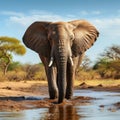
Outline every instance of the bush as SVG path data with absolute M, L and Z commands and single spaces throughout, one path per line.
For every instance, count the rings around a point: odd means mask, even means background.
M 111 61 L 107 59 L 102 58 L 104 59 L 100 59 L 95 65 L 93 69 L 95 69 L 98 74 L 100 74 L 101 78 L 105 78 L 106 79 L 110 78 L 115 79 L 120 79 L 120 60 L 113 60 Z
M 9 79 L 3 74 L 4 73 L 0 71 L 0 79 L 1 83 L 3 81 L 5 81 Z
M 23 71 L 24 72 L 20 71 L 19 72 L 13 71 L 9 71 L 6 76 L 8 80 L 12 81 L 13 80 L 17 81 L 24 80 L 25 80 L 26 76 L 26 73 Z
M 86 80 L 99 79 L 101 78 L 99 74 L 97 73 L 96 72 L 96 71 L 91 70 L 89 71 L 79 70 L 76 75 L 76 79 L 79 80 Z
M 35 74 L 33 79 L 36 80 L 46 80 L 46 78 L 47 80 L 46 75 L 44 71 L 40 71 Z
M 26 74 L 26 79 L 27 79 L 31 80 L 34 79 L 36 73 L 40 71 L 40 66 L 38 64 L 34 65 L 31 65 L 27 64 L 23 66 L 23 70 Z

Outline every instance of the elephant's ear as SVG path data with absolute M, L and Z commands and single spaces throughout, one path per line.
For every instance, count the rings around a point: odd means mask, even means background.
M 50 46 L 47 36 L 48 36 L 47 33 L 47 28 L 50 23 L 48 22 L 35 22 L 29 26 L 25 33 L 23 37 L 23 41 L 26 46 L 31 49 L 44 56 L 47 56 L 48 55 L 50 50 Z
M 69 22 L 70 23 L 74 26 L 74 31 L 73 29 L 74 35 L 74 39 L 72 47 L 72 50 L 73 56 L 76 56 L 83 53 L 93 45 L 97 38 L 99 34 L 99 33 L 95 27 L 91 24 L 88 22 L 84 20 L 77 20 Z

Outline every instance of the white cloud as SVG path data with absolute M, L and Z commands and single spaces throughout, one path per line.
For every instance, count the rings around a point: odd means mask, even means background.
M 13 16 L 19 16 L 20 17 L 24 15 L 25 14 L 18 12 L 20 13 L 13 11 L 1 11 L 0 14 L 4 15 Z
M 27 26 L 33 22 L 36 21 L 63 21 L 61 20 L 65 21 L 69 21 L 75 19 L 77 19 L 79 15 L 67 14 L 69 15 L 62 16 L 49 12 L 45 11 L 33 10 L 25 14 L 26 13 L 22 13 L 11 11 L 4 11 L 0 12 L 0 14 L 8 16 L 7 22 L 15 23 L 20 24 L 23 26 Z M 79 13 L 83 15 L 83 16 L 87 15 L 86 16 L 91 14 L 92 15 L 96 14 L 96 15 L 100 14 L 100 11 L 88 11 L 90 12 L 86 11 L 82 11 Z
M 113 39 L 119 39 L 120 37 L 120 18 L 119 17 L 117 18 L 110 18 L 96 19 L 90 21 L 94 24 L 95 24 L 95 25 L 104 36 L 107 36 L 105 37 L 110 39 L 108 40 Z
M 69 21 L 75 19 L 76 19 L 78 18 L 79 14 L 78 16 L 76 15 L 69 14 L 64 16 L 62 16 L 49 12 L 45 11 L 34 10 L 30 11 L 26 13 L 22 13 L 11 11 L 4 11 L 0 12 L 0 14 L 8 16 L 7 20 L 7 24 L 13 24 L 11 25 L 16 24 L 18 24 L 24 27 L 25 27 L 31 24 L 32 22 L 37 21 Z M 100 14 L 100 12 L 98 11 L 86 12 L 88 11 L 83 11 L 79 12 L 83 15 L 94 14 Z
M 69 21 L 75 19 L 79 19 L 79 15 L 73 15 L 69 14 L 65 16 L 61 16 L 56 14 L 54 14 L 50 12 L 44 11 L 32 10 L 25 14 L 23 13 L 19 13 L 11 11 L 6 11 L 0 12 L 0 14 L 3 14 L 8 16 L 7 23 L 8 24 L 15 25 L 19 25 L 23 27 L 25 27 L 29 26 L 32 22 L 37 21 Z M 88 17 L 88 21 L 89 21 L 95 25 L 99 30 L 100 32 L 101 33 L 107 37 L 111 36 L 111 34 L 114 38 L 118 39 L 116 38 L 120 37 L 120 17 L 118 16 L 115 17 L 117 18 L 108 17 L 110 18 L 97 18 L 97 19 L 90 17 Z M 101 14 L 101 12 L 99 11 L 81 11 L 80 13 L 84 15 L 96 14 L 97 15 Z
M 88 11 L 84 10 L 79 13 L 84 16 L 91 15 L 100 15 L 102 13 L 99 11 Z
M 32 22 L 37 21 L 63 21 L 61 20 L 65 21 L 69 21 L 75 19 L 79 19 L 77 15 L 73 15 L 69 14 L 65 16 L 61 16 L 56 14 L 54 14 L 50 12 L 34 10 L 32 10 L 25 14 L 24 13 L 20 13 L 11 11 L 6 11 L 0 12 L 0 14 L 3 14 L 8 16 L 7 23 L 8 24 L 10 25 L 8 26 L 17 26 L 17 25 L 21 26 L 25 28 L 29 26 Z M 99 18 L 101 19 L 97 18 L 97 19 L 90 17 L 88 17 L 88 21 L 92 22 L 98 29 L 102 35 L 103 35 L 107 38 L 111 38 L 113 37 L 117 39 L 119 36 L 120 38 L 120 17 L 117 16 L 116 18 Z M 81 11 L 81 13 L 85 15 L 90 14 L 101 14 L 101 12 L 99 11 L 91 11 L 89 12 L 85 11 Z
M 83 18 L 87 18 L 88 22 L 89 21 L 96 26 L 100 33 L 100 36 L 98 42 L 100 44 L 97 44 L 90 49 L 91 51 L 88 51 L 91 52 L 92 50 L 93 53 L 92 48 L 93 50 L 95 46 L 96 48 L 96 57 L 100 50 L 101 52 L 102 47 L 106 47 L 109 43 L 110 46 L 111 40 L 113 44 L 115 39 L 117 41 L 119 42 L 116 43 L 120 43 L 120 39 L 119 41 L 120 36 L 120 17 L 118 12 L 118 16 L 113 17 L 109 17 L 103 16 L 105 18 L 99 18 L 99 15 L 102 13 L 99 11 L 81 11 L 80 13 L 72 15 L 70 14 L 63 16 L 59 15 L 49 12 L 43 11 L 33 10 L 26 13 L 20 13 L 12 11 L 4 11 L 0 12 L 1 15 L 6 15 L 5 19 L 6 19 L 5 27 L 6 27 L 5 29 L 9 31 L 10 34 L 10 31 L 12 35 L 15 35 L 15 33 L 20 36 L 21 35 L 22 37 L 24 30 L 25 32 L 25 28 L 27 28 L 32 22 L 37 21 L 68 21 L 76 19 L 81 19 L 79 18 L 82 13 L 82 15 Z M 7 24 L 7 28 L 6 26 Z M 20 28 L 20 32 L 19 30 Z M 28 59 L 27 57 L 26 59 Z M 94 56 L 93 57 L 94 59 Z
M 2 14 L 10 16 L 9 17 L 7 21 L 7 23 L 8 21 L 10 25 L 10 23 L 19 24 L 23 26 L 27 26 L 33 22 L 36 21 L 59 21 L 67 19 L 59 15 L 54 14 L 49 12 L 41 11 L 37 11 L 33 10 L 35 11 L 30 11 L 30 13 L 25 13 L 27 14 L 12 12 L 13 11 L 9 12 L 5 11 L 6 12 L 2 12 Z

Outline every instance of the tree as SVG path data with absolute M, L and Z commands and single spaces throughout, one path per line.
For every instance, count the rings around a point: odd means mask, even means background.
M 33 65 L 27 64 L 26 63 L 23 67 L 23 71 L 27 72 L 26 73 L 26 79 L 30 79 L 30 80 L 34 79 L 35 74 L 39 71 L 40 71 L 40 65 L 38 64 Z
M 114 45 L 110 47 L 105 50 L 105 51 L 101 56 L 108 58 L 110 60 L 120 60 L 120 46 L 118 45 Z
M 12 60 L 12 53 L 19 55 L 24 55 L 26 51 L 25 47 L 21 44 L 19 40 L 15 38 L 5 36 L 1 36 L 3 37 L 0 37 L 0 66 L 2 67 L 4 75 L 5 74 L 6 74 L 8 67 Z
M 19 62 L 14 62 L 10 63 L 10 65 L 8 67 L 8 71 L 17 71 L 22 69 L 22 64 Z
M 120 46 L 116 45 L 114 45 L 106 49 L 104 53 L 102 53 L 99 59 L 94 66 L 93 69 L 96 69 L 99 73 L 101 76 L 101 77 L 108 78 L 112 78 L 119 79 L 120 77 Z
M 98 70 L 97 71 L 101 76 L 103 79 L 105 77 L 108 71 L 110 71 L 110 63 L 108 59 L 104 58 L 100 58 L 93 67 L 94 70 Z
M 85 55 L 82 61 L 81 67 L 86 71 L 90 69 L 90 65 L 91 61 L 88 56 Z

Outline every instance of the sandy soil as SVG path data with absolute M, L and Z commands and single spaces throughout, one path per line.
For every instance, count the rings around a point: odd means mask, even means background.
M 47 82 L 43 81 L 44 82 L 40 81 L 22 81 L 20 82 L 0 82 L 0 111 L 5 111 L 18 110 L 16 111 L 20 110 L 36 108 L 41 107 L 49 107 L 51 104 L 52 103 L 47 100 L 25 100 L 25 97 L 23 96 L 40 96 L 47 95 L 48 93 L 48 91 Z
M 46 81 L 22 81 L 20 82 L 0 82 L 0 96 L 34 96 L 39 95 L 37 96 L 47 94 L 48 90 L 47 83 Z
M 47 82 L 43 81 L 44 82 L 38 81 L 28 81 L 26 82 L 23 81 L 19 82 L 0 82 L 0 111 L 17 111 L 27 109 L 41 108 L 46 107 L 50 107 L 56 105 L 57 99 L 55 100 L 49 100 L 48 97 L 45 98 L 41 100 L 31 99 L 33 98 L 27 99 L 26 100 L 25 96 L 48 96 L 48 91 Z M 74 88 L 77 89 L 88 89 L 99 90 L 120 91 L 120 86 L 106 87 L 101 86 L 103 85 L 99 85 L 95 87 L 91 86 L 87 86 L 86 83 L 82 83 L 82 84 Z M 86 97 L 74 97 L 71 101 L 66 100 L 61 104 L 60 105 L 68 104 L 72 105 L 81 104 L 89 104 L 89 100 L 93 99 L 94 98 Z M 116 103 L 117 106 L 120 107 L 120 103 Z

